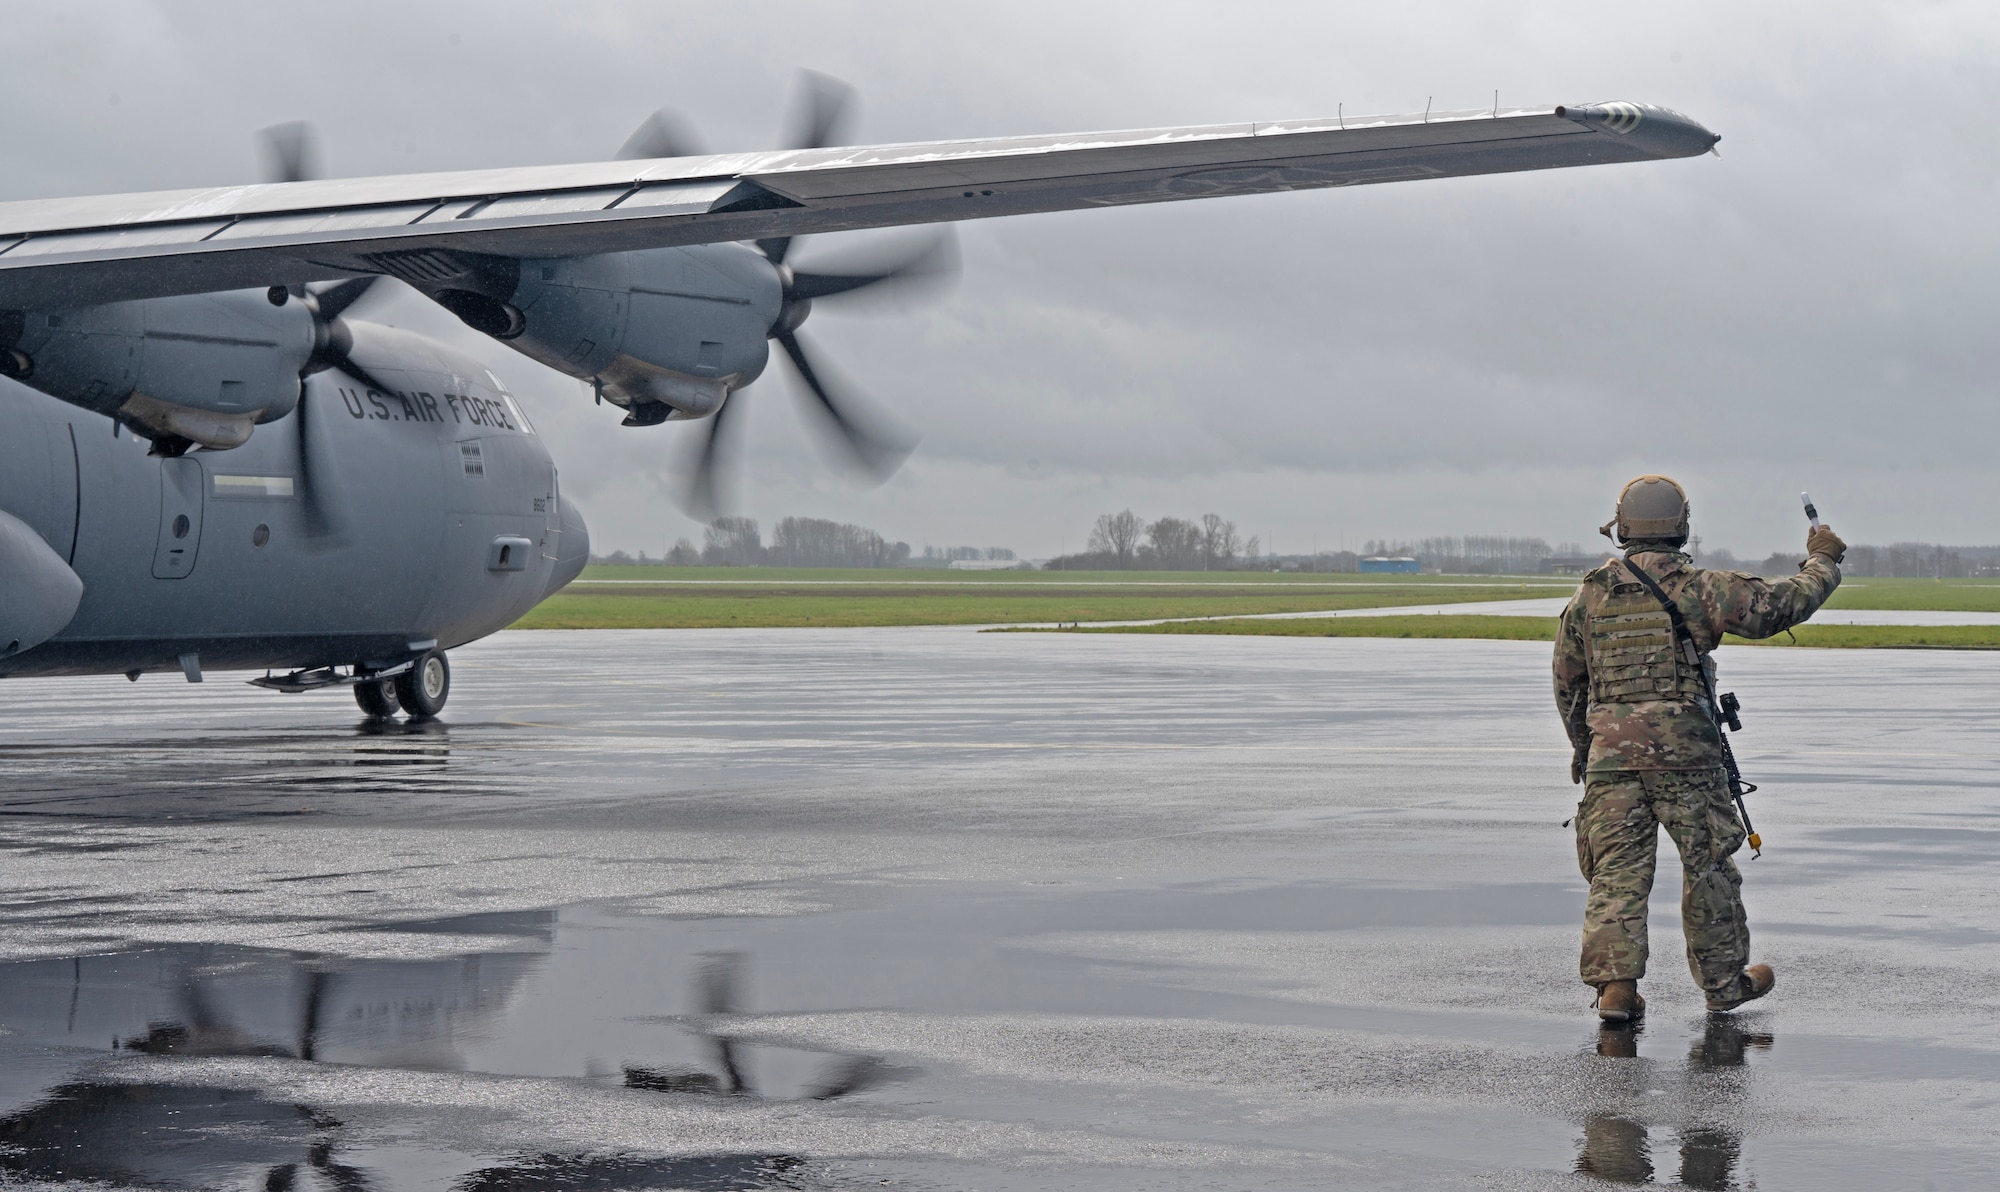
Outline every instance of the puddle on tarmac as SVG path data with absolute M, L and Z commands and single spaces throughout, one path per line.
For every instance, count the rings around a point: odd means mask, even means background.
M 815 1158 L 773 1149 L 654 1158 L 579 1141 L 573 1148 L 386 1145 L 343 1124 L 347 1111 L 259 1090 L 256 1064 L 273 1064 L 275 1086 L 295 1088 L 301 1061 L 366 1070 L 556 1079 L 579 1096 L 592 1089 L 677 1099 L 680 1105 L 798 1107 L 886 1095 L 933 1115 L 954 1104 L 985 1113 L 962 1083 L 939 1093 L 920 1065 L 894 1055 L 777 1044 L 759 1026 L 769 1015 L 888 1010 L 911 1014 L 1091 1016 L 1363 1031 L 1385 1038 L 1492 1044 L 1499 1035 L 1573 1076 L 1576 1116 L 1548 1122 L 1533 1162 L 1626 1183 L 1676 1176 L 1689 1188 L 1736 1187 L 1742 1143 L 1729 1122 L 1746 1097 L 1745 1065 L 1765 1065 L 1775 1039 L 1751 1024 L 1720 1019 L 1682 1048 L 1671 1030 L 1590 1034 L 1573 1021 L 1313 1003 L 1261 991 L 1247 979 L 1232 993 L 1187 980 L 1185 965 L 1085 957 L 1033 946 L 1040 935 L 1161 929 L 1314 931 L 1454 923 L 1509 927 L 1571 922 L 1576 894 L 1562 885 L 1435 889 L 1368 889 L 1330 885 L 1126 887 L 831 887 L 814 893 L 832 909 L 796 916 L 673 919 L 590 905 L 371 925 L 350 933 L 344 957 L 207 943 L 0 964 L 0 1183 L 10 1177 L 166 1187 L 725 1188 L 841 1186 Z M 1491 1118 L 1430 1145 L 1476 1155 L 1491 1142 Z M 1441 1103 L 1377 1137 L 1449 1128 L 1453 1111 Z M 1054 1091 L 1045 1112 L 1089 1111 L 1092 1094 Z M 1356 1133 L 1357 1124 L 1325 1121 L 1290 1128 L 1332 1140 Z M 248 1077 L 219 1077 L 198 1064 L 223 1058 L 250 1064 Z

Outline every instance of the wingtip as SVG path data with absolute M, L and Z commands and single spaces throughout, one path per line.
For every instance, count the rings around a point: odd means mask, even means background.
M 1602 101 L 1579 105 L 1558 105 L 1553 109 L 1556 116 L 1633 143 L 1643 152 L 1655 157 L 1687 157 L 1712 152 L 1720 136 L 1684 114 L 1665 107 L 1628 101 Z

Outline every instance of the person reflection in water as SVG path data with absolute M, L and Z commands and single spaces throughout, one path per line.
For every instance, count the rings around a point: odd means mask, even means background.
M 1749 1049 L 1770 1050 L 1774 1036 L 1747 1030 L 1737 1021 L 1712 1016 L 1689 1050 L 1678 1105 L 1664 1097 L 1659 1109 L 1673 1109 L 1678 1119 L 1675 1129 L 1679 1145 L 1678 1183 L 1689 1189 L 1734 1190 L 1742 1140 L 1735 1124 L 1747 1098 L 1743 1070 Z M 1637 1057 L 1642 1025 L 1602 1028 L 1595 1045 L 1598 1056 L 1624 1061 L 1613 1068 L 1602 1092 L 1604 1105 L 1586 1117 L 1575 1171 L 1613 1183 L 1648 1184 L 1655 1176 L 1648 1122 L 1660 1114 L 1648 1111 L 1648 1087 L 1656 1071 Z

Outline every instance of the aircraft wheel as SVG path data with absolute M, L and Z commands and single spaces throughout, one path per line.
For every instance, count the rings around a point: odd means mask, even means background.
M 413 721 L 433 719 L 447 702 L 450 684 L 449 666 L 444 652 L 432 650 L 419 657 L 410 669 L 398 675 L 394 680 L 396 700 Z
M 397 710 L 397 703 L 393 679 L 369 679 L 355 682 L 352 687 L 355 700 L 365 715 L 375 720 L 385 720 L 393 718 Z

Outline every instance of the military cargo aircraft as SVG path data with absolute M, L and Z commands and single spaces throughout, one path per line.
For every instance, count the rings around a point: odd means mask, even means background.
M 818 82 L 794 149 L 691 155 L 664 117 L 648 123 L 612 162 L 319 180 L 294 167 L 275 184 L 0 203 L 0 676 L 60 675 L 264 669 L 257 683 L 287 692 L 347 684 L 369 717 L 435 717 L 450 691 L 445 651 L 500 629 L 581 573 L 588 535 L 531 423 L 500 377 L 448 346 L 358 317 L 369 286 L 393 278 L 535 363 L 585 382 L 631 426 L 707 420 L 694 492 L 708 491 L 718 430 L 731 398 L 763 373 L 774 340 L 865 468 L 892 469 L 909 447 L 831 390 L 797 333 L 816 302 L 939 268 L 936 249 L 854 273 L 813 273 L 787 263 L 798 236 L 1053 211 L 1696 156 L 1720 137 L 1670 109 L 1620 102 L 855 147 L 833 145 L 844 102 L 836 84 Z

